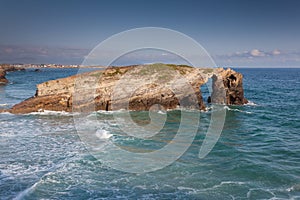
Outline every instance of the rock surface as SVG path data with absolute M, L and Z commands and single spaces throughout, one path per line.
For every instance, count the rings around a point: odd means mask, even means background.
M 12 65 L 8 64 L 0 64 L 0 69 L 6 71 L 6 72 L 21 71 L 25 70 L 25 68 L 21 67 L 16 67 Z
M 0 85 L 4 85 L 8 83 L 8 81 L 5 76 L 6 74 L 6 72 L 10 72 L 22 70 L 26 70 L 23 68 L 18 68 L 14 66 L 6 64 L 1 64 L 0 67 Z
M 199 109 L 204 110 L 205 106 L 200 89 L 200 86 L 204 84 L 212 77 L 217 77 L 213 87 L 215 90 L 212 95 L 212 102 L 218 103 L 235 104 L 239 105 L 248 102 L 244 97 L 242 83 L 242 75 L 230 69 L 210 68 L 195 68 L 186 66 L 159 64 L 152 65 L 117 67 L 108 68 L 105 70 L 100 70 L 76 75 L 69 77 L 45 82 L 37 85 L 37 90 L 36 95 L 14 106 L 7 111 L 18 114 L 47 110 L 74 112 L 89 112 L 97 110 L 117 110 L 121 109 L 138 110 L 169 109 L 173 109 L 179 106 L 192 109 Z
M 212 94 L 211 98 L 213 103 L 218 103 L 230 105 L 242 105 L 248 103 L 248 100 L 244 97 L 243 82 L 243 75 L 234 71 L 230 68 L 226 70 L 222 69 L 218 69 L 216 74 L 214 74 L 212 78 L 213 80 L 213 85 Z
M 6 73 L 5 70 L 4 70 L 0 68 L 0 85 L 2 85 L 8 83 L 8 81 L 5 77 Z

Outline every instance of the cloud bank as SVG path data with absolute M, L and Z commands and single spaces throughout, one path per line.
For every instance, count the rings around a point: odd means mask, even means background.
M 269 50 L 269 51 L 264 50 L 260 49 L 253 49 L 249 50 L 221 55 L 214 55 L 213 57 L 217 64 L 221 66 L 235 66 L 256 67 L 299 67 L 300 65 L 300 51 L 282 51 L 278 49 Z
M 58 47 L 24 46 L 0 45 L 0 63 L 12 63 L 39 64 L 44 63 L 67 64 L 81 64 L 89 53 L 90 53 L 91 49 L 87 49 L 70 47 Z M 249 50 L 219 55 L 210 54 L 218 66 L 231 66 L 236 67 L 240 66 L 251 67 L 271 67 L 300 66 L 300 51 L 292 51 L 288 52 L 277 49 L 270 50 L 268 51 L 257 48 Z M 171 53 L 159 50 L 143 50 L 141 51 L 133 52 L 121 57 L 112 64 L 117 65 L 141 64 L 159 62 L 181 64 L 188 64 L 185 60 Z M 104 58 L 112 52 L 106 52 L 106 54 L 102 55 Z
M 27 46 L 5 45 L 0 45 L 0 63 L 23 63 L 30 64 L 34 63 L 38 64 L 43 63 L 49 63 L 70 64 L 74 64 L 81 63 L 84 57 L 89 51 L 88 49 L 75 48 L 71 47 L 50 47 L 46 46 L 42 47 L 38 46 Z

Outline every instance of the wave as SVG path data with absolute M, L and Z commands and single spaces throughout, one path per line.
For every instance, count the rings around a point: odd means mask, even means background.
M 245 113 L 248 114 L 252 114 L 252 112 L 240 110 L 235 108 L 236 109 L 231 108 L 227 106 L 224 106 L 224 110 L 225 109 L 229 111 L 232 111 Z
M 258 106 L 258 105 L 251 101 L 248 101 L 248 103 L 244 105 L 249 106 Z
M 1 116 L 2 114 L 5 115 L 15 115 L 9 112 L 0 112 Z
M 110 132 L 106 130 L 102 129 L 100 129 L 96 131 L 95 135 L 100 139 L 108 139 L 114 135 L 112 134 L 110 134 Z
M 46 116 L 50 115 L 51 117 L 51 115 L 56 116 L 71 116 L 78 115 L 80 114 L 75 112 L 73 113 L 74 112 L 59 111 L 43 110 L 44 111 L 32 112 L 24 115 L 39 115 Z
M 202 110 L 199 112 L 208 113 L 209 113 L 217 111 L 222 111 L 220 110 L 224 109 L 229 111 L 240 112 L 248 114 L 252 114 L 252 112 L 248 111 L 241 110 L 237 108 L 230 108 L 229 106 L 225 105 L 221 105 L 213 106 L 215 105 L 212 105 L 208 106 L 203 112 Z
M 25 196 L 31 193 L 31 192 L 35 190 L 35 189 L 38 185 L 39 184 L 43 182 L 43 181 L 41 178 L 39 181 L 35 183 L 31 186 L 28 188 L 27 188 L 19 193 L 15 198 L 12 199 L 15 200 L 20 200 L 25 198 L 23 197 L 27 197 Z
M 224 181 L 220 182 L 220 183 L 209 188 L 198 189 L 194 188 L 181 186 L 177 187 L 178 190 L 184 190 L 189 191 L 188 193 L 192 194 L 196 194 L 200 192 L 203 193 L 201 192 L 206 192 L 211 190 L 215 190 L 220 187 L 223 187 L 225 185 L 244 185 L 248 184 L 247 182 L 233 181 Z
M 60 163 L 51 167 L 47 170 L 50 170 L 41 177 L 33 184 L 27 188 L 17 194 L 17 196 L 12 199 L 15 200 L 19 200 L 23 199 L 28 195 L 35 191 L 38 186 L 39 185 L 45 183 L 45 182 L 44 178 L 53 174 L 60 168 L 61 168 L 66 164 L 63 162 L 61 163 Z
M 246 182 L 236 181 L 221 181 L 221 183 L 216 185 L 215 185 L 211 188 L 209 189 L 214 189 L 220 187 L 222 187 L 224 185 L 243 185 L 248 184 Z
M 199 191 L 197 189 L 189 187 L 180 186 L 176 188 L 179 190 L 183 190 L 190 191 L 187 193 L 192 194 L 197 194 Z
M 93 113 L 104 114 L 110 114 L 119 113 L 128 112 L 128 110 L 122 109 L 118 110 L 115 110 L 111 111 L 101 110 L 96 111 Z
M 300 184 L 295 184 L 297 185 L 294 185 L 286 190 L 289 192 L 296 191 L 300 191 Z
M 164 114 L 163 115 L 167 114 L 167 113 L 160 110 L 156 113 L 160 114 Z
M 32 115 L 51 116 L 76 116 L 81 114 L 77 112 L 56 111 L 47 110 L 42 110 L 44 111 L 31 112 L 23 115 Z M 168 113 L 169 112 L 175 111 L 194 112 L 208 113 L 215 110 L 214 109 L 213 107 L 208 107 L 204 110 L 188 109 L 181 108 L 183 109 L 170 109 L 166 111 L 162 111 L 160 110 L 156 113 L 164 115 Z M 90 117 L 96 115 L 94 114 L 99 114 L 112 115 L 112 114 L 128 112 L 127 110 L 123 110 L 109 111 L 100 110 L 94 112 L 89 115 Z M 252 112 L 240 110 L 238 109 L 229 108 L 228 106 L 224 106 L 224 109 L 226 109 L 230 111 L 243 112 L 243 113 L 252 114 Z M 0 107 L 4 107 L 9 105 L 8 104 L 0 104 Z M 14 115 L 8 112 L 3 112 L 0 114 L 9 114 Z M 254 103 L 250 105 L 256 105 Z

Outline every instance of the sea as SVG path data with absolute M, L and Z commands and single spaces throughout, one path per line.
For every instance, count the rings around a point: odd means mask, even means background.
M 238 68 L 234 70 L 243 74 L 244 93 L 249 103 L 243 106 L 223 106 L 226 115 L 223 129 L 215 145 L 205 157 L 198 156 L 209 126 L 213 109 L 202 112 L 197 111 L 171 110 L 160 112 L 166 120 L 162 128 L 150 138 L 141 138 L 123 133 L 116 118 L 122 111 L 118 113 L 105 111 L 90 113 L 98 120 L 94 127 L 92 122 L 80 128 L 88 130 L 91 126 L 100 137 L 102 146 L 99 150 L 105 152 L 113 145 L 117 145 L 125 151 L 133 153 L 145 153 L 154 152 L 169 144 L 175 139 L 182 122 L 181 118 L 184 112 L 189 112 L 190 121 L 197 119 L 193 126 L 187 126 L 184 130 L 197 130 L 190 145 L 173 161 L 152 171 L 138 171 L 123 170 L 108 164 L 107 160 L 103 160 L 93 152 L 82 138 L 75 124 L 76 113 L 44 111 L 20 115 L 5 113 L 0 113 L 0 199 L 188 199 L 300 199 L 300 68 L 251 68 Z M 38 71 L 27 69 L 26 71 L 8 72 L 7 77 L 10 82 L 5 86 L 0 86 L 0 108 L 8 108 L 34 95 L 36 91 L 36 84 L 50 80 L 69 76 L 77 73 L 79 69 L 42 69 Z M 129 113 L 137 124 L 141 125 L 149 123 L 149 112 L 141 111 Z M 110 156 L 111 161 L 115 163 L 126 163 L 131 157 Z M 168 158 L 163 155 L 152 164 L 159 166 Z

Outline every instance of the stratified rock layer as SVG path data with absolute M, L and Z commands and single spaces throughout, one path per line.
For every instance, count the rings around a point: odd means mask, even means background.
M 242 85 L 242 75 L 230 69 L 196 68 L 185 66 L 158 64 L 153 65 L 118 67 L 114 67 L 99 71 L 90 72 L 69 77 L 45 82 L 37 85 L 37 91 L 35 96 L 24 101 L 14 106 L 8 111 L 12 113 L 26 113 L 46 110 L 74 112 L 89 112 L 97 110 L 117 110 L 121 109 L 136 110 L 167 109 L 173 109 L 179 106 L 192 109 L 205 109 L 205 105 L 203 101 L 200 89 L 201 85 L 205 84 L 211 77 L 216 78 L 213 87 L 215 91 L 212 96 L 212 102 L 218 103 L 235 104 L 241 105 L 247 101 L 244 97 Z

